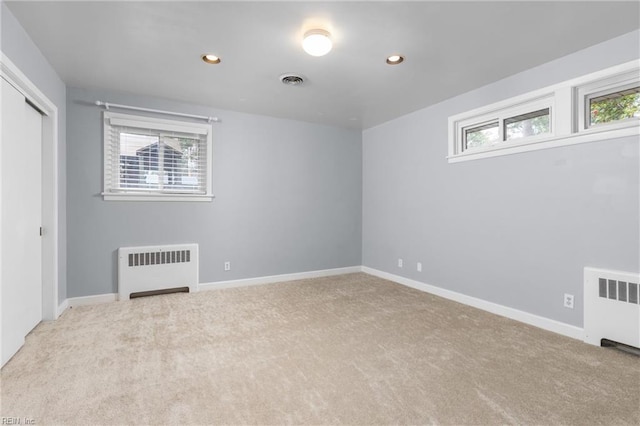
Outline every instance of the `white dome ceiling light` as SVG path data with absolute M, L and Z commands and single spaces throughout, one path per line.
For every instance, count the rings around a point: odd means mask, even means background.
M 322 56 L 327 54 L 332 48 L 332 43 L 329 32 L 321 29 L 313 29 L 305 33 L 302 45 L 304 50 L 310 55 L 315 56 Z

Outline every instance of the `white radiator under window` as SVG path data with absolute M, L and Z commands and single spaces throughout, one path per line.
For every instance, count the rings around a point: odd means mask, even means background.
M 602 338 L 634 347 L 640 348 L 640 274 L 606 270 L 593 268 L 585 268 L 584 273 L 584 342 L 600 346 Z
M 123 247 L 118 249 L 118 288 L 119 300 L 125 300 L 130 298 L 132 294 L 186 288 L 191 292 L 197 291 L 198 285 L 198 244 L 181 244 L 177 245 L 130 247 Z

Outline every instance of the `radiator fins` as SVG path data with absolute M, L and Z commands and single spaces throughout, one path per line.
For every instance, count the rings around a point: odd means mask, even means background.
M 635 304 L 639 304 L 639 287 L 637 283 L 614 280 L 613 279 L 599 278 L 599 297 Z
M 160 251 L 152 252 L 130 253 L 128 255 L 128 266 L 131 267 L 167 264 L 191 262 L 191 250 L 179 250 L 177 251 Z

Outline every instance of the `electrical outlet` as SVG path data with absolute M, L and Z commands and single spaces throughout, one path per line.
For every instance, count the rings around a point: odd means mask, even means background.
M 398 267 L 402 268 L 403 266 L 403 259 L 399 258 L 398 261 Z
M 231 267 L 231 265 L 230 261 L 226 261 L 225 263 L 224 261 L 224 270 L 226 271 L 230 271 Z
M 564 307 L 571 309 L 575 308 L 574 307 L 574 295 L 570 294 L 564 294 Z
M 417 264 L 417 271 L 420 272 L 422 271 L 422 264 L 423 263 L 419 262 Z

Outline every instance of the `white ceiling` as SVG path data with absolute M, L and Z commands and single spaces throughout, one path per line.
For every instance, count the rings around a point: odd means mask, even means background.
M 581 1 L 565 2 L 265 2 L 10 2 L 10 9 L 67 85 L 86 88 L 101 88 L 155 96 L 233 110 L 359 129 L 367 128 L 640 27 L 640 2 Z M 317 26 L 330 30 L 335 48 L 325 57 L 310 57 L 300 48 L 304 31 Z M 305 76 L 306 84 L 296 87 L 280 84 L 279 75 L 291 72 Z M 208 65 L 199 60 L 202 53 L 213 53 L 223 58 L 220 65 Z M 404 64 L 388 66 L 384 59 L 394 52 L 407 56 Z

